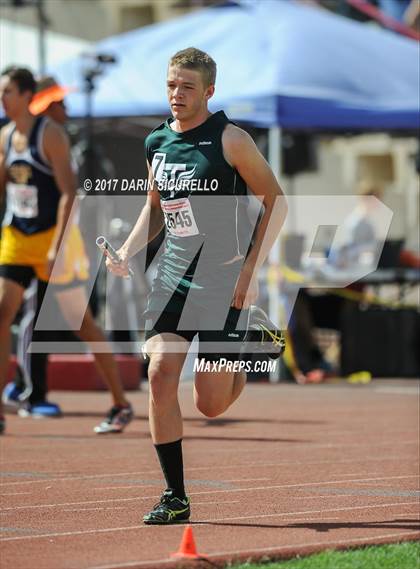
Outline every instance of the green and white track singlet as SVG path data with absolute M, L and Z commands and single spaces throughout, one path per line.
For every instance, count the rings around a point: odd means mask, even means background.
M 225 279 L 224 264 L 236 258 L 241 261 L 234 266 L 241 266 L 251 240 L 252 228 L 246 210 L 247 205 L 246 184 L 235 169 L 226 161 L 223 154 L 222 135 L 226 126 L 230 121 L 222 110 L 211 116 L 199 126 L 186 132 L 178 133 L 171 129 L 170 124 L 173 119 L 169 119 L 154 130 L 146 139 L 145 144 L 147 159 L 152 169 L 165 219 L 166 231 L 164 250 L 158 261 L 157 274 L 153 284 L 152 297 L 167 296 L 175 291 L 185 296 L 190 288 L 205 288 L 210 294 L 213 287 L 218 288 L 220 279 Z M 203 256 L 198 264 L 198 257 Z

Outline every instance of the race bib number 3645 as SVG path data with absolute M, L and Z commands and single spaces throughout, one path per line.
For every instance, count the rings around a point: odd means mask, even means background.
M 198 235 L 199 231 L 194 217 L 190 202 L 187 197 L 173 200 L 161 201 L 161 205 L 165 220 L 166 227 L 169 233 L 178 237 L 186 237 Z

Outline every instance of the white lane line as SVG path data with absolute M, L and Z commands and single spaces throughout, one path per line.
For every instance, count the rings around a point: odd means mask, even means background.
M 288 523 L 298 523 L 302 522 L 317 523 L 323 523 L 331 521 L 336 521 L 342 519 L 338 517 L 330 517 L 324 518 L 323 516 L 320 520 L 320 518 L 311 516 L 312 517 L 308 517 L 292 518 L 287 520 Z M 260 526 L 263 527 L 265 526 Z
M 320 547 L 328 546 L 328 548 L 341 545 L 364 543 L 370 543 L 375 544 L 377 540 L 398 538 L 404 536 L 418 535 L 418 532 L 404 532 L 406 533 L 388 534 L 367 538 L 356 538 L 345 540 L 334 540 L 319 542 L 314 542 L 302 544 L 300 543 L 293 543 L 285 545 L 261 548 L 256 548 L 252 550 L 239 550 L 223 551 L 210 554 L 203 556 L 207 559 L 210 559 L 229 555 L 234 556 L 245 555 L 252 555 L 260 553 L 271 552 L 275 553 L 294 548 L 299 548 L 299 551 L 306 550 L 315 547 Z M 173 563 L 173 559 L 166 558 L 161 560 L 136 561 L 114 564 L 103 565 L 86 568 L 87 569 L 120 569 L 132 567 L 145 566 L 153 564 L 166 564 Z
M 330 512 L 335 512 L 359 510 L 367 510 L 377 508 L 386 508 L 409 505 L 410 506 L 418 506 L 417 502 L 392 503 L 377 505 L 369 505 L 353 507 L 337 508 L 280 513 L 243 516 L 200 520 L 200 525 L 212 525 L 232 521 L 247 519 L 259 519 L 271 517 L 282 517 L 312 514 Z M 88 530 L 69 532 L 62 532 L 23 536 L 0 538 L 0 542 L 5 542 L 21 540 L 57 537 L 66 537 L 70 536 L 100 533 L 105 533 L 143 529 L 150 529 L 151 526 L 149 526 L 143 524 L 134 526 L 111 528 Z
M 321 514 L 325 512 L 337 512 L 359 510 L 378 508 L 399 506 L 402 505 L 418 505 L 418 502 L 401 502 L 399 503 L 394 503 L 371 505 L 357 506 L 353 506 L 337 508 L 331 508 L 319 510 L 313 510 L 294 512 L 284 513 L 266 514 L 243 516 L 239 516 L 224 518 L 221 520 L 203 520 L 204 523 L 213 523 L 246 519 L 257 519 L 298 515 L 317 514 L 315 513 Z
M 31 537 L 44 538 L 61 537 L 65 537 L 79 535 L 114 532 L 134 530 L 143 529 L 147 529 L 149 526 L 142 524 L 143 525 L 112 528 L 98 529 L 79 531 L 69 532 L 53 533 L 41 534 Z M 0 542 L 13 541 L 17 540 L 16 538 L 0 538 Z M 31 536 L 23 536 L 23 539 L 30 539 Z
M 124 506 L 113 506 L 111 507 L 103 507 L 89 508 L 67 509 L 63 509 L 64 512 L 84 512 L 110 510 L 124 510 L 127 508 Z M 241 503 L 240 499 L 235 501 L 218 501 L 217 503 L 211 502 L 194 502 L 194 507 L 200 505 L 215 505 L 224 504 Z
M 277 489 L 313 486 L 323 486 L 331 484 L 336 484 L 354 482 L 369 480 L 373 481 L 380 480 L 419 478 L 420 475 L 405 475 L 389 477 L 353 479 L 347 480 L 319 481 L 315 482 L 281 485 L 264 486 L 256 487 L 216 490 L 212 490 L 200 492 L 189 492 L 190 496 L 210 494 L 228 493 L 261 491 Z M 1 512 L 29 509 L 49 508 L 67 506 L 104 503 L 113 502 L 121 502 L 150 499 L 156 498 L 156 494 L 152 496 L 147 496 L 98 500 L 51 504 L 44 504 L 1 508 L 0 511 Z
M 241 501 L 239 500 L 231 500 L 233 501 L 228 500 L 226 501 L 220 501 L 214 502 L 210 501 L 200 502 L 194 502 L 194 507 L 198 505 L 213 505 L 217 506 L 220 504 L 224 504 L 241 503 Z
M 124 510 L 127 508 L 124 506 L 114 506 L 110 507 L 105 507 L 89 508 L 67 509 L 63 509 L 64 512 L 80 512 L 91 511 L 114 510 Z M 194 507 L 200 505 L 217 505 L 224 504 L 241 503 L 240 499 L 235 501 L 218 501 L 217 503 L 211 502 L 194 502 Z
M 91 508 L 71 509 L 65 509 L 62 511 L 69 512 L 79 512 L 92 511 L 96 511 L 101 510 L 99 511 L 106 510 L 120 510 L 125 509 L 125 507 L 119 506 L 115 507 L 105 507 Z
M 224 483 L 237 482 L 242 482 L 261 481 L 268 481 L 273 479 L 271 478 L 242 478 L 238 479 L 230 479 L 219 481 Z
M 34 493 L 32 492 L 16 492 L 12 493 L 1 493 L 0 496 L 7 496 L 24 495 L 28 495 Z
M 140 475 L 152 472 L 159 472 L 156 470 L 150 471 L 140 471 L 136 470 L 138 471 L 111 474 L 107 473 L 108 474 L 81 475 L 77 476 L 63 476 L 59 478 L 55 478 L 39 480 L 31 480 L 19 482 L 20 481 L 12 482 L 0 483 L 1 487 L 14 485 L 25 484 L 37 483 L 42 482 L 46 483 L 57 482 L 66 482 L 76 480 L 84 480 L 93 479 L 114 477 L 123 476 Z
M 392 488 L 394 484 L 390 483 L 379 483 L 381 484 L 376 483 L 375 486 L 376 487 L 387 488 Z M 405 490 L 416 491 L 420 490 L 420 488 L 417 484 L 417 486 L 413 488 L 406 488 L 402 489 L 401 487 L 401 490 Z M 356 484 L 359 486 L 368 486 L 372 485 L 368 482 L 360 482 Z
M 296 500 L 305 500 L 317 498 L 316 499 L 322 498 L 325 499 L 333 497 L 349 497 L 349 495 L 347 494 L 339 494 L 319 495 L 315 495 L 317 494 L 310 496 L 292 496 L 291 499 Z
M 396 455 L 390 455 L 378 457 L 359 457 L 344 459 L 322 460 L 312 461 L 290 460 L 281 460 L 277 462 L 251 462 L 242 464 L 218 466 L 211 465 L 187 468 L 187 472 L 199 471 L 203 470 L 207 471 L 214 470 L 227 470 L 247 468 L 279 467 L 280 468 L 286 465 L 295 466 L 330 465 L 328 464 L 337 465 L 350 463 L 381 462 L 398 461 L 398 465 L 405 461 L 418 463 L 418 459 L 411 454 L 406 456 Z M 109 474 L 111 473 L 89 475 L 69 476 L 63 476 L 59 478 L 43 479 L 8 482 L 0 482 L 0 487 L 19 485 L 42 483 L 61 482 L 69 482 L 79 480 L 97 479 L 128 476 L 135 475 L 156 474 L 161 476 L 161 471 L 157 469 L 147 469 L 140 471 L 117 473 Z M 398 443 L 400 446 L 408 443 Z
M 107 490 L 132 489 L 144 488 L 149 487 L 155 487 L 157 484 L 148 484 L 144 485 L 132 484 L 133 485 L 121 486 L 112 486 L 94 487 L 90 489 L 96 491 Z M 245 479 L 241 479 L 225 480 L 216 480 L 210 481 L 222 484 L 234 482 L 241 482 L 262 481 L 269 481 L 273 478 L 249 478 Z M 156 482 L 160 482 L 157 479 Z M 188 485 L 188 480 L 186 482 Z
M 89 489 L 94 491 L 109 490 L 130 489 L 136 489 L 152 487 L 156 486 L 151 484 L 145 485 L 141 485 L 131 484 L 133 485 L 125 486 L 116 486 L 100 487 L 96 487 Z

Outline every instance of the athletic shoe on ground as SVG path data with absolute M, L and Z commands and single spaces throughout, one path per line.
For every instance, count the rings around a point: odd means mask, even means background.
M 252 350 L 260 353 L 264 353 L 272 359 L 277 359 L 282 355 L 285 349 L 285 339 L 281 330 L 271 321 L 263 310 L 255 305 L 251 305 L 249 311 L 248 330 L 245 338 L 245 342 L 252 342 L 256 344 Z
M 13 382 L 9 382 L 5 387 L 2 394 L 2 398 L 3 404 L 9 407 L 17 408 L 21 405 L 22 401 L 21 400 L 22 390 L 18 387 Z
M 6 427 L 5 418 L 2 416 L 0 416 L 0 435 L 4 433 L 5 431 L 5 425 Z
M 173 490 L 170 489 L 165 490 L 158 503 L 154 505 L 153 510 L 143 517 L 143 522 L 150 525 L 154 524 L 159 525 L 171 524 L 188 521 L 190 516 L 190 502 L 188 497 L 181 499 L 173 495 Z
M 58 404 L 46 401 L 42 401 L 32 404 L 26 403 L 21 406 L 18 411 L 18 415 L 21 417 L 46 418 L 56 418 L 62 415 L 61 409 Z
M 104 421 L 94 428 L 94 432 L 98 434 L 117 433 L 122 432 L 125 428 L 134 418 L 133 406 L 129 405 L 124 407 L 118 406 L 113 406 L 108 413 Z

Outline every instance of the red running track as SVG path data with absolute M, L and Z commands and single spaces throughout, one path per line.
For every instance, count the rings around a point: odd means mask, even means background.
M 198 550 L 217 566 L 231 560 L 268 557 L 288 557 L 325 549 L 419 539 L 418 384 L 415 380 L 384 380 L 361 386 L 343 383 L 314 386 L 280 385 L 248 385 L 240 399 L 222 419 L 207 421 L 194 409 L 190 384 L 185 384 L 180 392 L 185 420 L 184 450 L 187 482 L 193 509 L 192 523 Z M 51 393 L 51 399 L 60 403 L 66 415 L 62 419 L 34 420 L 8 415 L 7 434 L 1 439 L 1 569 L 106 569 L 185 566 L 169 557 L 178 549 L 184 526 L 156 527 L 142 525 L 141 516 L 155 503 L 162 489 L 161 476 L 148 433 L 146 392 L 131 394 L 138 418 L 123 435 L 97 436 L 91 431 L 110 403 L 107 393 Z M 210 567 L 209 563 L 193 562 L 193 566 Z

